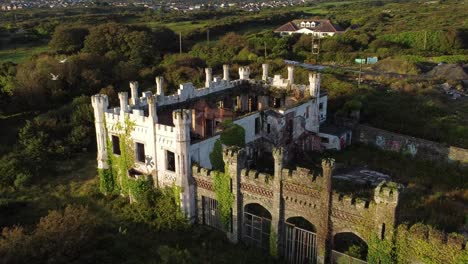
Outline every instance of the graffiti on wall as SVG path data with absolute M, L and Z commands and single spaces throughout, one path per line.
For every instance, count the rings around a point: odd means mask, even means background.
M 382 149 L 397 152 L 401 152 L 404 154 L 409 155 L 413 157 L 416 156 L 416 155 L 418 151 L 417 147 L 414 143 L 410 142 L 407 140 L 403 142 L 396 140 L 387 140 L 384 136 L 378 135 L 377 134 L 375 141 L 375 145 Z

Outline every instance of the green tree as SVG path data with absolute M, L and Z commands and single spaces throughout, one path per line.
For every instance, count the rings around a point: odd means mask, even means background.
M 57 26 L 54 32 L 52 38 L 49 43 L 49 47 L 53 50 L 59 53 L 63 53 L 67 54 L 76 52 L 83 48 L 85 38 L 89 33 L 88 29 L 83 27 Z

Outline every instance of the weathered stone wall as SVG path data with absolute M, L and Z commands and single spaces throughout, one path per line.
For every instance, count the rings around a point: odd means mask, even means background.
M 457 161 L 464 165 L 468 165 L 468 149 L 466 149 L 450 146 L 435 142 L 396 133 L 380 129 L 365 125 L 356 125 L 353 132 L 354 141 L 371 145 L 373 145 L 385 150 L 403 153 L 409 155 L 431 160 L 438 160 Z
M 232 206 L 233 216 L 233 231 L 226 234 L 236 242 L 242 233 L 242 218 L 246 204 L 258 204 L 265 208 L 271 215 L 271 233 L 277 234 L 277 242 L 275 246 L 280 254 L 283 249 L 283 226 L 291 218 L 302 217 L 314 226 L 317 237 L 317 251 L 320 264 L 326 262 L 327 255 L 330 251 L 333 235 L 339 232 L 353 232 L 367 240 L 369 232 L 378 233 L 380 226 L 374 220 L 390 222 L 389 227 L 393 226 L 396 203 L 389 206 L 388 197 L 394 195 L 390 191 L 386 191 L 380 186 L 373 201 L 356 201 L 350 197 L 341 197 L 335 196 L 332 201 L 331 178 L 334 162 L 323 160 L 321 170 L 313 171 L 299 167 L 295 170 L 283 169 L 284 154 L 282 149 L 274 149 L 273 154 L 275 161 L 274 176 L 243 168 L 242 159 L 242 151 L 225 151 L 223 157 L 226 163 L 226 168 L 232 180 L 232 190 L 234 201 Z M 203 196 L 216 199 L 213 184 L 213 172 L 193 165 L 192 172 L 197 188 L 198 220 L 203 221 L 201 214 Z

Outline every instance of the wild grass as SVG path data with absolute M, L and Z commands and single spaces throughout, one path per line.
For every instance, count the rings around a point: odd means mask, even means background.
M 9 61 L 16 63 L 21 63 L 31 58 L 33 55 L 48 51 L 48 49 L 47 45 L 41 45 L 43 46 L 24 47 L 20 47 L 15 49 L 13 48 L 8 49 L 0 50 L 0 62 L 4 62 Z

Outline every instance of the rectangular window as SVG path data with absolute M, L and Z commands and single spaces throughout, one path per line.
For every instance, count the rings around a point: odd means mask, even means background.
M 206 119 L 205 124 L 205 137 L 209 137 L 213 136 L 214 132 L 214 127 L 213 129 L 214 123 L 214 121 L 210 119 Z
M 323 103 L 319 103 L 319 110 L 322 110 L 323 108 Z
M 136 143 L 136 160 L 143 163 L 145 162 L 145 153 L 144 144 L 140 143 Z
M 267 124 L 267 132 L 268 134 L 272 131 L 271 130 L 270 124 Z
M 111 138 L 112 142 L 112 146 L 113 154 L 119 155 L 121 154 L 120 145 L 120 141 L 118 136 L 112 135 Z
M 309 118 L 310 106 L 307 106 L 306 109 L 305 117 L 308 118 Z
M 174 153 L 170 151 L 166 151 L 166 170 L 170 171 L 175 172 L 175 155 Z
M 329 139 L 324 137 L 322 137 L 321 140 L 322 143 L 329 143 Z
M 255 120 L 255 134 L 259 134 L 260 133 L 261 125 L 260 121 L 260 117 L 257 117 Z

